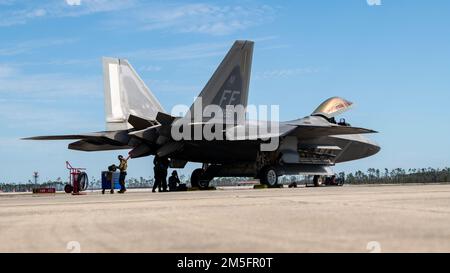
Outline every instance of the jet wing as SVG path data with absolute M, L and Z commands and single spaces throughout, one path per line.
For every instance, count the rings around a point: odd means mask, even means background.
M 267 130 L 263 133 L 260 133 L 259 130 L 249 130 L 249 127 L 244 128 L 240 133 L 236 134 L 236 127 L 233 127 L 225 131 L 227 140 L 265 140 L 276 137 L 296 136 L 299 139 L 306 139 L 325 136 L 336 135 L 347 135 L 358 134 L 377 133 L 376 131 L 368 129 L 356 127 L 333 125 L 311 125 L 289 124 L 280 124 L 278 130 Z
M 90 140 L 86 139 L 88 140 L 81 140 L 68 144 L 68 148 L 72 150 L 87 151 L 106 151 L 113 150 L 128 149 L 133 148 L 127 145 L 114 145 L 103 142 L 102 141 Z
M 78 139 L 93 138 L 105 136 L 101 133 L 89 133 L 87 134 L 83 134 L 63 135 L 58 135 L 42 136 L 38 136 L 32 137 L 22 138 L 22 140 L 71 140 Z
M 42 136 L 30 137 L 21 139 L 26 140 L 80 140 L 69 144 L 69 149 L 75 150 L 88 151 L 100 151 L 122 149 L 126 149 L 131 147 L 128 145 L 130 138 L 126 129 L 121 131 L 110 131 L 98 132 L 83 134 L 64 135 Z
M 297 126 L 281 135 L 281 137 L 288 136 L 295 136 L 300 139 L 305 139 L 325 136 L 336 135 L 347 135 L 358 134 L 377 133 L 376 131 L 368 129 L 356 127 L 344 126 L 335 125 L 333 126 L 326 126 L 304 125 L 297 125 Z

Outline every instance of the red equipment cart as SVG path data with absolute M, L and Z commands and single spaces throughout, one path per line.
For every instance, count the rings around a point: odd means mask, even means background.
M 82 194 L 79 192 L 86 190 L 88 186 L 88 177 L 86 171 L 85 173 L 86 168 L 78 168 L 72 167 L 70 163 L 66 160 L 66 167 L 69 171 L 69 180 L 68 184 L 65 185 L 64 190 L 67 193 L 72 193 L 72 195 L 77 195 Z

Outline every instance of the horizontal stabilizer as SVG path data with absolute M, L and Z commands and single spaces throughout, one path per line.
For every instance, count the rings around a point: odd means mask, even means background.
M 147 140 L 153 142 L 155 142 L 159 135 L 159 128 L 162 126 L 158 124 L 151 127 L 146 128 L 138 131 L 134 131 L 129 133 L 130 136 L 134 136 L 138 138 Z
M 175 117 L 170 115 L 162 112 L 158 112 L 156 116 L 156 120 L 163 125 L 171 125 L 174 120 L 177 118 Z
M 141 144 L 135 147 L 129 152 L 129 156 L 132 158 L 137 158 L 147 156 L 153 153 L 154 152 L 152 148 L 144 143 L 141 143 Z
M 128 118 L 128 123 L 132 125 L 134 129 L 139 130 L 145 129 L 149 127 L 153 126 L 157 124 L 157 122 L 155 121 L 148 120 L 134 115 L 130 115 Z

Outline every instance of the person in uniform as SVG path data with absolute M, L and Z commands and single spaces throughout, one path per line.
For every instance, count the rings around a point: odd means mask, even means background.
M 158 188 L 160 192 L 161 190 L 161 168 L 158 157 L 156 155 L 153 162 L 154 164 L 154 182 L 152 190 L 152 192 L 156 192 L 156 188 Z
M 159 157 L 155 156 L 154 161 L 154 182 L 152 192 L 156 192 L 156 187 L 160 193 L 162 191 L 166 192 L 167 190 L 167 170 L 169 166 L 169 161 L 167 157 Z
M 162 159 L 161 157 L 161 180 L 162 188 L 163 192 L 167 192 L 167 180 L 168 170 L 170 163 L 169 159 L 167 157 L 163 157 Z
M 178 176 L 177 171 L 174 170 L 172 173 L 172 175 L 170 176 L 168 181 L 169 191 L 177 191 L 178 187 L 179 183 L 180 185 L 180 180 Z
M 119 172 L 120 170 L 119 182 L 121 189 L 117 192 L 120 193 L 125 193 L 126 189 L 125 184 L 125 178 L 127 174 L 127 162 L 129 158 L 128 156 L 126 159 L 121 155 L 118 156 L 119 162 Z

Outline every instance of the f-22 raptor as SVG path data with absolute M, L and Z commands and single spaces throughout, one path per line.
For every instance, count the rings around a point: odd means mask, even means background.
M 326 100 L 308 116 L 291 121 L 263 123 L 249 121 L 244 114 L 228 116 L 230 107 L 246 109 L 251 71 L 254 41 L 236 41 L 184 117 L 169 115 L 126 59 L 110 58 L 103 58 L 106 131 L 84 134 L 30 137 L 25 139 L 38 140 L 78 140 L 68 145 L 69 149 L 84 151 L 99 151 L 123 149 L 131 149 L 129 155 L 134 158 L 152 155 L 161 158 L 170 158 L 171 168 L 184 168 L 187 162 L 203 163 L 202 168 L 193 170 L 190 182 L 193 187 L 207 188 L 214 177 L 255 177 L 263 184 L 275 187 L 279 182 L 279 176 L 287 174 L 304 174 L 318 176 L 332 175 L 331 167 L 338 163 L 364 158 L 376 154 L 381 149 L 378 145 L 366 138 L 364 134 L 377 133 L 373 130 L 350 126 L 344 119 L 337 123 L 335 117 L 349 109 L 353 104 L 343 98 L 335 97 Z M 212 106 L 226 113 L 225 117 L 207 116 L 195 117 L 196 108 L 204 109 Z M 190 137 L 198 128 L 201 132 L 207 128 L 215 137 L 211 139 L 203 134 L 199 137 Z M 178 137 L 192 130 L 186 137 Z M 260 130 L 269 127 L 277 130 Z M 261 149 L 265 144 L 269 149 Z

